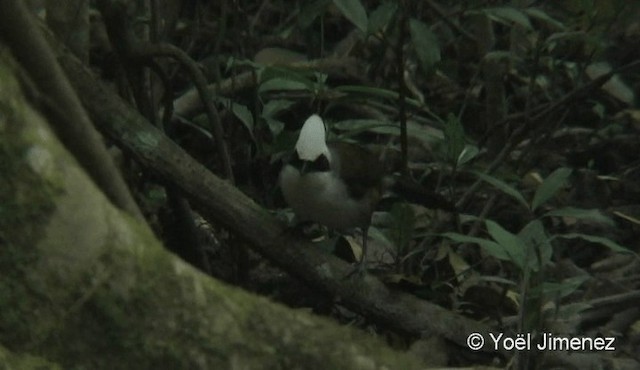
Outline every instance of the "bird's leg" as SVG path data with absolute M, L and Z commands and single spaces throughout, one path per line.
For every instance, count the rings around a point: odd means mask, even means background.
M 362 246 L 362 255 L 360 260 L 355 267 L 346 277 L 349 277 L 356 273 L 360 276 L 364 276 L 366 272 L 366 263 L 367 249 L 368 231 L 369 225 L 362 227 L 362 233 L 363 237 Z

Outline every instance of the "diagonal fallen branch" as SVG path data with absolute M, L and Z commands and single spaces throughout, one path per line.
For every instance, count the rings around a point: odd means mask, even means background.
M 62 48 L 56 47 L 59 61 L 98 128 L 136 158 L 143 165 L 176 185 L 199 211 L 210 220 L 225 227 L 248 241 L 255 250 L 293 275 L 339 299 L 344 305 L 376 321 L 405 332 L 420 336 L 435 335 L 442 336 L 462 346 L 466 346 L 467 337 L 471 332 L 489 333 L 489 327 L 438 306 L 406 294 L 390 291 L 378 280 L 372 277 L 342 280 L 352 270 L 349 265 L 319 250 L 309 243 L 284 236 L 282 225 L 265 210 L 227 182 L 215 176 L 159 131 L 103 84 L 77 59 Z M 487 345 L 484 350 L 492 351 Z
M 350 266 L 334 257 L 321 251 L 310 243 L 287 237 L 281 224 L 265 210 L 229 183 L 217 177 L 193 159 L 183 150 L 149 123 L 103 84 L 74 56 L 60 47 L 56 47 L 59 62 L 66 72 L 98 128 L 139 160 L 141 164 L 175 184 L 206 218 L 225 227 L 250 243 L 253 249 L 298 278 L 338 299 L 347 307 L 377 322 L 404 332 L 423 337 L 434 335 L 441 336 L 467 349 L 467 340 L 472 333 L 479 333 L 487 339 L 480 351 L 495 352 L 508 356 L 510 352 L 500 346 L 495 350 L 489 336 L 490 332 L 495 334 L 501 331 L 410 295 L 392 291 L 374 277 L 343 279 L 353 270 Z M 576 354 L 559 352 L 547 354 L 547 362 L 566 365 L 603 364 L 606 360 L 598 354 Z

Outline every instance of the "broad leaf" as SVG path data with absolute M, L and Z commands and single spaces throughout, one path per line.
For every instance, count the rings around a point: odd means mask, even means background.
M 387 25 L 394 16 L 396 12 L 397 8 L 397 4 L 394 2 L 384 2 L 370 14 L 367 30 L 368 34 L 374 34 L 380 30 Z
M 331 2 L 331 0 L 317 0 L 315 1 L 307 2 L 298 15 L 298 23 L 301 28 L 305 29 L 311 25 L 316 18 L 325 12 L 327 7 Z
M 488 231 L 491 236 L 506 252 L 509 256 L 511 261 L 519 267 L 523 271 L 527 268 L 527 264 L 526 260 L 527 256 L 527 252 L 524 244 L 518 236 L 511 233 L 503 228 L 498 224 L 490 220 L 486 220 L 485 223 Z
M 224 105 L 231 110 L 234 115 L 241 121 L 251 137 L 255 140 L 253 136 L 254 130 L 254 121 L 253 116 L 248 108 L 244 105 L 233 102 L 231 99 L 223 98 L 219 97 L 219 98 L 214 99 L 219 103 Z
M 426 24 L 421 21 L 412 18 L 409 22 L 410 32 L 413 46 L 421 66 L 426 74 L 430 74 L 434 72 L 435 64 L 439 62 L 441 58 L 439 44 L 435 35 Z
M 553 253 L 553 249 L 549 238 L 546 234 L 544 227 L 540 221 L 536 219 L 527 224 L 518 234 L 518 236 L 527 249 L 525 254 L 528 265 L 533 271 L 537 271 L 548 263 L 550 262 Z
M 363 132 L 368 132 L 386 135 L 399 136 L 400 130 L 398 126 L 390 123 L 391 122 L 374 119 L 351 119 L 335 122 L 332 126 L 333 128 L 345 132 L 339 136 L 343 138 L 354 136 Z
M 479 150 L 476 146 L 472 145 L 465 145 L 464 149 L 462 151 L 458 157 L 457 160 L 457 166 L 461 166 L 472 160 L 472 159 L 476 157 L 479 152 Z
M 295 104 L 295 102 L 291 100 L 279 99 L 271 100 L 264 104 L 261 114 L 262 118 L 273 118 L 281 112 L 289 110 L 291 106 Z
M 445 142 L 447 150 L 447 159 L 452 165 L 457 165 L 459 157 L 465 146 L 465 136 L 463 127 L 459 119 L 454 114 L 449 114 L 444 128 Z
M 461 243 L 469 243 L 478 244 L 482 248 L 489 254 L 494 257 L 499 259 L 508 261 L 512 259 L 511 258 L 508 253 L 504 250 L 502 246 L 495 242 L 485 239 L 463 235 L 458 233 L 448 232 L 441 235 L 455 241 Z
M 499 7 L 497 8 L 491 8 L 483 10 L 484 13 L 492 19 L 499 22 L 508 24 L 512 22 L 523 27 L 527 29 L 532 29 L 532 26 L 527 15 L 518 9 L 511 7 Z
M 566 279 L 559 283 L 552 283 L 548 282 L 543 284 L 543 291 L 545 295 L 549 298 L 553 297 L 552 300 L 558 300 L 567 296 L 575 292 L 584 282 L 589 280 L 590 276 L 585 273 L 584 275 L 580 275 L 571 277 Z
M 558 217 L 567 217 L 590 221 L 592 221 L 610 226 L 614 226 L 615 224 L 612 219 L 603 214 L 600 210 L 594 209 L 583 209 L 571 207 L 565 207 L 548 212 L 543 216 L 549 217 L 553 216 Z
M 590 242 L 600 244 L 606 247 L 615 252 L 622 253 L 630 253 L 635 254 L 634 252 L 618 244 L 610 239 L 602 237 L 590 235 L 579 233 L 571 233 L 567 234 L 556 235 L 555 237 L 571 239 L 579 238 Z
M 553 18 L 549 14 L 542 10 L 538 8 L 528 8 L 524 9 L 524 13 L 526 13 L 529 17 L 534 18 L 546 23 L 552 27 L 556 28 L 558 30 L 563 30 L 567 27 L 561 22 Z
M 270 91 L 295 90 L 309 90 L 307 84 L 299 81 L 287 79 L 279 78 L 273 78 L 261 84 L 258 89 L 258 93 L 262 93 Z
M 550 199 L 564 186 L 572 172 L 572 170 L 567 168 L 559 168 L 552 173 L 545 179 L 536 192 L 533 199 L 531 208 L 535 211 L 538 207 L 546 202 Z
M 529 204 L 520 193 L 515 188 L 510 185 L 499 179 L 485 174 L 477 171 L 470 171 L 482 180 L 492 185 L 501 191 L 517 200 L 520 203 L 526 208 L 529 208 Z
M 366 11 L 362 3 L 358 0 L 333 0 L 334 5 L 341 11 L 344 16 L 348 19 L 359 29 L 363 32 L 367 32 L 368 21 Z

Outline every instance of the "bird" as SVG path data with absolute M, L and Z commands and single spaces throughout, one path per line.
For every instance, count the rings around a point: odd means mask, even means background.
M 366 270 L 367 244 L 368 234 L 372 216 L 384 194 L 390 191 L 399 195 L 401 199 L 423 205 L 428 208 L 441 209 L 453 213 L 457 212 L 454 205 L 448 200 L 436 193 L 427 190 L 419 183 L 407 176 L 394 177 L 389 175 L 390 166 L 382 160 L 381 156 L 356 144 L 338 141 L 327 141 L 324 122 L 319 115 L 313 114 L 303 124 L 291 159 L 282 168 L 279 178 L 279 184 L 286 202 L 292 209 L 299 222 L 309 221 L 321 224 L 331 229 L 341 231 L 357 228 L 362 229 L 362 256 L 354 271 L 362 275 Z
M 331 229 L 342 231 L 357 228 L 362 229 L 362 256 L 355 271 L 361 274 L 366 271 L 367 239 L 372 215 L 384 190 L 384 167 L 381 162 L 373 153 L 358 145 L 344 142 L 327 142 L 324 122 L 317 114 L 313 114 L 304 122 L 295 146 L 295 150 L 289 162 L 283 166 L 278 179 L 285 201 L 291 207 L 298 221 L 309 221 L 321 224 Z

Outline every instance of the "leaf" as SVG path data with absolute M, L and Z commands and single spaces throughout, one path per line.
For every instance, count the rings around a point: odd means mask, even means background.
M 281 133 L 285 126 L 283 122 L 275 117 L 281 112 L 289 110 L 292 105 L 296 103 L 290 100 L 280 99 L 273 99 L 264 104 L 260 117 L 267 123 L 267 124 L 273 137 L 277 137 Z
M 348 19 L 359 29 L 363 32 L 367 32 L 368 21 L 366 11 L 362 4 L 359 0 L 333 0 L 334 5 L 339 9 L 344 16 Z
M 459 119 L 454 114 L 448 114 L 447 121 L 444 127 L 445 144 L 447 149 L 447 158 L 450 163 L 454 165 L 458 165 L 458 160 L 465 146 L 465 138 L 464 129 Z
M 397 9 L 397 4 L 394 2 L 384 2 L 370 14 L 367 30 L 368 34 L 375 34 L 388 24 L 395 14 Z
M 261 114 L 261 118 L 272 118 L 279 114 L 280 112 L 289 110 L 291 106 L 295 104 L 295 102 L 291 100 L 281 99 L 275 99 L 269 101 L 263 106 Z
M 253 138 L 254 125 L 254 121 L 253 116 L 250 110 L 244 105 L 236 103 L 231 103 L 231 109 L 233 113 L 243 124 L 248 131 Z
M 546 202 L 550 199 L 564 186 L 572 172 L 572 170 L 567 168 L 559 168 L 552 173 L 547 177 L 536 191 L 532 203 L 531 208 L 535 211 L 538 207 Z
M 543 283 L 543 291 L 547 298 L 551 298 L 555 301 L 568 296 L 576 291 L 582 284 L 590 279 L 589 275 L 585 273 L 584 275 L 579 275 L 564 279 L 561 283 L 555 283 L 547 282 Z
M 231 99 L 225 98 L 219 98 L 214 99 L 219 103 L 224 105 L 229 108 L 236 117 L 241 121 L 251 137 L 255 142 L 255 138 L 253 137 L 254 129 L 254 121 L 253 116 L 248 108 L 244 105 L 233 102 Z
M 557 32 L 550 35 L 545 41 L 545 43 L 549 44 L 561 41 L 567 41 L 580 42 L 586 39 L 589 35 L 584 31 L 568 31 L 564 32 Z
M 529 204 L 519 192 L 513 187 L 509 185 L 501 180 L 496 178 L 477 171 L 470 171 L 482 180 L 492 185 L 501 191 L 517 200 L 520 203 L 526 208 L 529 209 Z
M 301 29 L 305 29 L 309 27 L 319 15 L 325 12 L 327 7 L 331 2 L 331 0 L 317 0 L 315 1 L 309 2 L 303 7 L 298 15 L 298 23 Z
M 476 146 L 472 145 L 465 145 L 464 149 L 462 151 L 459 156 L 458 155 L 457 162 L 458 166 L 461 166 L 472 160 L 472 159 L 476 157 L 479 152 L 479 150 Z
M 390 211 L 392 224 L 388 231 L 389 238 L 393 241 L 400 255 L 403 255 L 407 253 L 409 245 L 413 236 L 415 220 L 415 214 L 412 208 L 408 204 L 399 202 L 393 205 Z
M 448 256 L 449 264 L 452 268 L 455 275 L 461 279 L 463 278 L 462 274 L 470 270 L 471 268 L 467 262 L 457 253 L 449 248 L 448 249 Z
M 273 90 L 303 90 L 314 91 L 316 84 L 311 78 L 295 69 L 276 67 L 267 67 L 260 73 L 260 86 L 258 92 Z
M 285 127 L 285 123 L 281 121 L 271 118 L 265 118 L 265 121 L 270 131 L 273 136 L 277 136 L 283 131 Z
M 548 212 L 543 216 L 548 217 L 569 217 L 584 220 L 592 221 L 610 226 L 616 226 L 612 219 L 603 214 L 600 210 L 594 209 L 585 209 L 570 207 L 565 207 Z
M 518 234 L 518 236 L 527 249 L 525 252 L 525 257 L 528 262 L 528 266 L 534 271 L 537 271 L 550 262 L 553 252 L 552 246 L 541 221 L 536 219 L 528 223 Z
M 409 25 L 412 44 L 416 53 L 421 66 L 426 74 L 430 74 L 434 71 L 434 67 L 441 59 L 439 44 L 435 35 L 425 23 L 413 18 L 409 20 Z
M 345 132 L 339 136 L 343 138 L 354 136 L 363 132 L 367 132 L 386 135 L 399 136 L 400 130 L 398 126 L 390 123 L 390 122 L 374 119 L 351 119 L 335 122 L 332 126 L 332 128 Z
M 360 93 L 374 96 L 387 99 L 391 99 L 393 100 L 398 99 L 399 95 L 396 91 L 380 88 L 364 86 L 354 85 L 343 85 L 335 88 L 336 91 L 351 93 Z
M 261 84 L 258 90 L 259 94 L 270 91 L 277 90 L 308 90 L 308 86 L 304 83 L 299 81 L 281 78 L 273 78 Z
M 441 234 L 441 235 L 450 239 L 456 242 L 463 243 L 469 243 L 478 244 L 482 248 L 489 254 L 494 257 L 499 259 L 509 261 L 511 259 L 508 253 L 496 242 L 481 238 L 468 236 L 457 233 L 449 232 Z
M 378 97 L 384 99 L 397 100 L 399 96 L 398 92 L 386 89 L 365 86 L 355 85 L 343 85 L 335 88 L 334 90 L 339 92 L 360 94 Z M 405 101 L 409 106 L 415 107 L 424 108 L 422 103 L 415 99 L 406 99 Z
M 532 26 L 527 15 L 518 9 L 511 7 L 499 7 L 495 8 L 491 8 L 482 10 L 487 16 L 495 21 L 509 25 L 511 22 L 521 26 L 527 29 L 532 29 Z
M 558 30 L 563 30 L 566 28 L 564 24 L 550 16 L 549 14 L 542 10 L 538 8 L 528 8 L 524 9 L 524 13 L 528 15 L 529 17 L 538 19 L 546 23 L 552 27 Z
M 495 222 L 487 219 L 485 222 L 488 232 L 495 241 L 505 250 L 508 255 L 510 260 L 515 264 L 523 271 L 528 267 L 526 263 L 527 255 L 524 244 L 520 238 L 501 227 L 500 225 Z
M 610 239 L 602 237 L 590 235 L 579 233 L 569 233 L 554 236 L 559 238 L 572 239 L 579 238 L 590 242 L 600 244 L 606 247 L 615 252 L 622 253 L 628 253 L 635 254 L 634 252 L 618 244 Z
M 635 95 L 633 89 L 621 79 L 619 75 L 613 75 L 601 88 L 609 94 L 619 100 L 629 105 L 634 105 Z M 590 78 L 595 79 L 612 71 L 613 67 L 609 63 L 603 62 L 589 64 L 586 69 L 586 73 Z

